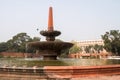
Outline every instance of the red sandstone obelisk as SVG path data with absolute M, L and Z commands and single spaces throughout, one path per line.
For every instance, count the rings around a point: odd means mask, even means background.
M 49 7 L 49 11 L 48 22 L 48 31 L 53 31 L 54 30 L 53 27 L 53 18 L 52 7 Z

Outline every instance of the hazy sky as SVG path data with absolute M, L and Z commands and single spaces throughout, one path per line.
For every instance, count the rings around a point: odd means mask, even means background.
M 74 40 L 78 41 L 85 40 L 94 40 L 101 39 L 101 35 L 105 33 L 107 31 L 115 29 L 116 30 L 120 30 L 120 0 L 0 0 L 0 42 L 6 41 L 10 39 L 15 35 L 18 33 L 22 32 L 26 32 L 29 36 L 34 37 L 34 36 L 41 37 L 44 41 L 44 37 L 43 37 L 38 33 L 42 30 L 43 30 L 47 29 L 48 17 L 48 10 L 49 6 L 52 6 L 53 8 L 54 22 L 54 26 L 55 30 L 58 30 L 62 32 L 62 33 L 58 38 L 64 41 L 69 41 Z M 39 27 L 39 31 L 35 30 Z

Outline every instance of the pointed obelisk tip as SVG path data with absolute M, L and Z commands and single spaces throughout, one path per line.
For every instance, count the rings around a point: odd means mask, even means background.
M 48 31 L 53 31 L 53 18 L 52 7 L 49 7 L 49 11 L 48 22 Z

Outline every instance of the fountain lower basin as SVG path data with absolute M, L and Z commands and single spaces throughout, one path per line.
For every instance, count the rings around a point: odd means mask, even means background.
M 38 59 L 33 59 L 32 61 L 32 58 L 26 59 L 27 58 L 23 59 L 19 58 L 20 59 L 12 58 L 13 59 L 7 58 L 0 58 L 0 76 L 7 77 L 16 77 L 21 78 L 19 77 L 26 78 L 34 78 L 38 79 L 56 78 L 65 78 L 69 79 L 74 78 L 93 76 L 110 75 L 120 75 L 120 60 L 106 59 L 62 59 L 46 61 Z

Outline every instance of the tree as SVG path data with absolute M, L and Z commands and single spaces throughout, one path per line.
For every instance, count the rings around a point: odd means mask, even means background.
M 29 53 L 35 53 L 36 51 L 37 50 L 33 48 L 28 46 L 27 44 L 28 42 L 26 44 L 26 52 Z M 40 37 L 33 37 L 33 39 L 29 42 L 40 41 Z
M 32 48 L 27 49 L 27 43 L 30 42 L 36 41 L 40 41 L 40 38 L 38 37 L 34 37 L 33 39 L 28 35 L 26 34 L 28 33 L 18 33 L 18 34 L 12 37 L 12 39 L 11 39 L 6 42 L 4 42 L 0 43 L 0 52 L 6 51 L 9 52 L 27 52 L 32 53 L 36 51 Z
M 3 42 L 1 42 L 0 45 L 0 52 L 4 52 L 4 51 L 8 50 L 7 43 Z
M 92 51 L 91 50 L 93 46 L 91 45 L 85 47 L 85 52 L 87 53 L 91 53 Z
M 82 51 L 82 48 L 81 48 L 76 45 L 75 45 L 69 49 L 69 52 L 72 53 L 76 53 Z
M 9 48 L 9 51 L 14 52 L 25 52 L 26 50 L 26 43 L 32 41 L 32 38 L 29 38 L 31 37 L 26 34 L 28 33 L 18 33 L 17 35 L 13 36 L 13 38 L 7 41 L 7 44 Z
M 55 39 L 55 42 L 64 42 L 60 39 Z
M 34 41 L 40 41 L 41 38 L 39 37 L 35 37 L 31 40 Z
M 105 34 L 101 36 L 104 42 L 104 48 L 107 50 L 105 51 L 111 52 L 116 55 L 120 55 L 120 34 L 119 30 L 110 30 L 110 31 L 105 33 Z
M 93 46 L 95 51 L 97 51 L 97 53 L 100 53 L 100 51 L 103 51 L 103 46 L 101 45 L 96 44 Z

